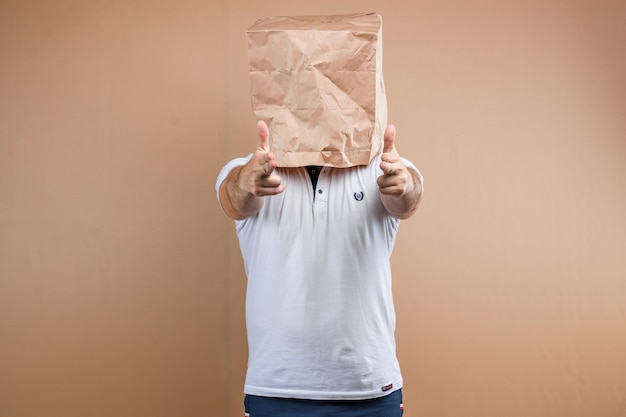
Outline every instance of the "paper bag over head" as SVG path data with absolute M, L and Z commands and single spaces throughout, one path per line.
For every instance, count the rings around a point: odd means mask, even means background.
M 274 153 L 278 166 L 287 167 L 318 165 L 345 167 L 368 164 L 383 148 L 383 137 L 387 122 L 387 107 L 382 70 L 382 18 L 376 13 L 346 15 L 287 17 L 271 17 L 257 21 L 247 32 L 253 110 L 257 118 L 266 122 L 270 131 L 270 148 Z

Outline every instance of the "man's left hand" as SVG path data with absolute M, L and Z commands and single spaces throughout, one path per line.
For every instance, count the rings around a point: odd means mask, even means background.
M 377 179 L 383 203 L 389 212 L 395 216 L 401 218 L 406 218 L 413 214 L 418 204 L 421 193 L 421 186 L 417 172 L 406 167 L 395 146 L 395 126 L 389 125 L 386 130 L 384 136 L 384 145 L 380 168 L 384 174 Z

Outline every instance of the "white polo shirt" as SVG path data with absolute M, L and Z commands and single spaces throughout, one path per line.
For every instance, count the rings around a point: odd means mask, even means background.
M 352 400 L 381 397 L 402 387 L 402 378 L 396 355 L 394 334 L 395 326 L 390 259 L 400 220 L 388 214 L 381 201 L 376 179 L 382 174 L 379 155 L 367 166 L 340 169 L 322 167 L 315 194 L 306 168 L 280 168 L 275 170 L 287 187 L 282 194 L 266 197 L 260 213 L 235 223 L 248 279 L 246 309 L 249 355 L 248 368 L 244 390 L 247 394 L 274 397 L 313 399 Z M 250 157 L 232 160 L 220 172 L 216 186 L 219 199 L 219 187 L 232 168 L 246 163 Z M 405 160 L 407 166 L 416 168 Z

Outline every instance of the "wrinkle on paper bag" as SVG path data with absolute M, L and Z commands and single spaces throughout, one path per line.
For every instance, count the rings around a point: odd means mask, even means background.
M 286 167 L 317 165 L 344 167 L 367 164 L 382 151 L 387 109 L 382 70 L 382 19 L 377 13 L 349 15 L 284 17 L 271 17 L 257 21 L 247 32 L 253 110 L 257 118 L 266 122 L 270 130 L 270 145 L 279 166 Z

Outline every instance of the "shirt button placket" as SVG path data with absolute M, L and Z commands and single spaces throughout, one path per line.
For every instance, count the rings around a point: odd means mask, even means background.
M 326 186 L 327 186 L 327 178 L 325 174 L 325 169 L 321 169 L 318 179 L 317 187 L 315 192 L 316 194 L 315 199 L 317 203 L 323 206 L 326 206 L 328 190 Z

